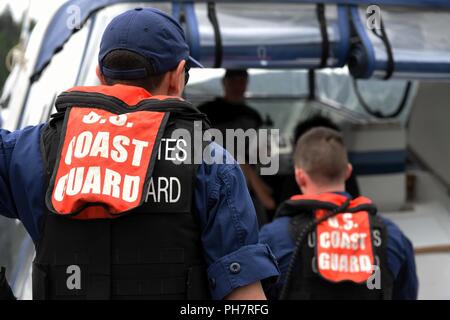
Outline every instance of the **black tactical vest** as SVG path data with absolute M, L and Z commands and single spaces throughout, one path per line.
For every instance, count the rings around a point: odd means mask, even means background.
M 289 267 L 291 271 L 288 275 L 281 293 L 280 299 L 301 300 L 392 300 L 393 278 L 386 261 L 387 236 L 386 229 L 380 217 L 376 215 L 376 208 L 372 205 L 365 205 L 338 212 L 357 212 L 361 210 L 369 212 L 370 229 L 372 234 L 373 251 L 375 264 L 379 269 L 374 271 L 378 276 L 372 276 L 370 282 L 371 289 L 364 283 L 357 283 L 350 281 L 332 282 L 321 276 L 317 269 L 317 246 L 315 216 L 316 210 L 323 209 L 331 211 L 337 208 L 336 204 L 313 200 L 302 201 L 288 200 L 282 204 L 277 213 L 276 218 L 284 216 L 291 217 L 289 228 L 290 235 L 296 245 Z M 298 240 L 301 233 L 305 234 L 300 244 Z M 298 254 L 295 258 L 295 249 Z
M 142 109 L 170 113 L 153 170 L 152 181 L 149 185 L 145 202 L 137 208 L 115 219 L 77 220 L 55 214 L 49 210 L 43 220 L 43 233 L 36 247 L 36 256 L 33 266 L 33 299 L 207 299 L 209 295 L 206 269 L 195 209 L 194 188 L 197 166 L 193 164 L 175 164 L 169 160 L 178 141 L 170 140 L 172 131 L 181 128 L 193 134 L 194 128 L 194 120 L 204 120 L 204 116 L 186 102 L 174 99 L 164 100 L 152 99 L 141 101 L 138 106 Z M 76 92 L 68 92 L 59 96 L 56 102 L 57 112 L 43 131 L 41 139 L 42 153 L 45 159 L 48 186 L 55 165 L 65 111 L 68 106 L 76 104 L 77 106 L 102 105 L 128 108 L 120 100 L 103 94 Z M 187 152 L 192 152 L 193 144 L 188 142 Z

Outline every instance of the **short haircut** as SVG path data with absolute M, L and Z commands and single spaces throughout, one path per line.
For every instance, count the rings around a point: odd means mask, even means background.
M 320 115 L 315 115 L 301 122 L 299 122 L 294 130 L 294 144 L 296 143 L 301 136 L 310 130 L 317 127 L 324 127 L 332 129 L 338 131 L 340 131 L 340 127 L 336 124 L 330 119 L 324 116 Z
M 115 70 L 130 70 L 134 69 L 145 68 L 147 72 L 147 77 L 140 79 L 127 80 L 117 79 L 112 79 L 105 76 L 105 80 L 108 85 L 121 84 L 131 85 L 141 87 L 152 93 L 151 92 L 160 86 L 164 77 L 164 74 L 155 74 L 154 69 L 150 62 L 144 57 L 132 51 L 121 49 L 117 49 L 107 54 L 103 60 L 103 66 Z
M 226 79 L 236 77 L 241 77 L 248 78 L 248 73 L 246 69 L 227 69 L 225 75 L 224 74 L 224 79 Z
M 309 130 L 298 140 L 294 155 L 294 160 L 296 168 L 301 168 L 306 172 L 315 183 L 322 185 L 345 182 L 348 164 L 348 157 L 346 148 L 344 144 L 342 134 L 335 130 L 324 127 L 318 127 Z

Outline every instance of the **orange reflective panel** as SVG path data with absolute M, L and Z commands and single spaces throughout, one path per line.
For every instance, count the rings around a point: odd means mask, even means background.
M 318 270 L 322 277 L 333 282 L 338 282 L 347 280 L 359 283 L 367 281 L 373 272 L 374 259 L 373 252 L 371 232 L 368 213 L 364 211 L 353 213 L 344 213 L 338 214 L 321 223 L 317 227 L 317 264 Z M 319 210 L 315 212 L 317 220 L 327 213 L 325 210 Z
M 113 215 L 130 210 L 140 205 L 142 198 L 143 188 L 149 174 L 148 170 L 151 164 L 154 148 L 165 114 L 161 112 L 143 111 L 132 112 L 118 115 L 99 108 L 92 108 L 72 107 L 66 117 L 66 129 L 56 173 L 54 177 L 54 185 L 51 197 L 51 202 L 56 213 L 63 215 L 74 213 L 89 205 L 103 206 L 106 210 L 89 210 L 78 218 L 105 218 L 108 213 Z

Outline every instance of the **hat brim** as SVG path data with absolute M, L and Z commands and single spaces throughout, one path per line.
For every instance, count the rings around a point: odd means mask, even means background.
M 204 66 L 199 62 L 191 56 L 189 56 L 188 59 L 187 63 L 190 68 L 204 68 Z

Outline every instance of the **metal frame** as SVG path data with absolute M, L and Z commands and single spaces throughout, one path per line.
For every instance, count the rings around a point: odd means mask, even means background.
M 288 3 L 311 4 L 334 4 L 357 5 L 386 5 L 397 6 L 420 7 L 427 7 L 446 8 L 450 8 L 450 2 L 446 0 L 275 0 L 277 1 L 271 0 L 171 0 L 173 1 L 165 0 L 161 0 L 159 1 L 149 1 L 152 2 L 162 2 L 185 3 L 203 2 L 230 3 Z

